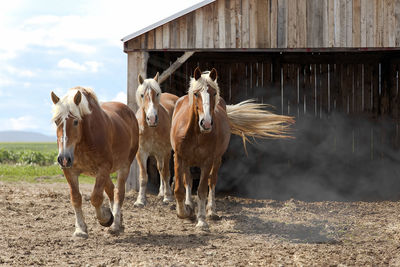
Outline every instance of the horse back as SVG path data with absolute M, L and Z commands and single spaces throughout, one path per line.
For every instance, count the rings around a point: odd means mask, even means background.
M 116 102 L 105 102 L 100 106 L 107 115 L 110 120 L 110 125 L 109 123 L 108 128 L 111 132 L 110 139 L 109 141 L 113 144 L 112 147 L 113 153 L 120 153 L 125 154 L 125 150 L 129 147 L 129 158 L 133 160 L 137 150 L 138 146 L 138 122 L 135 113 L 126 105 L 122 103 Z

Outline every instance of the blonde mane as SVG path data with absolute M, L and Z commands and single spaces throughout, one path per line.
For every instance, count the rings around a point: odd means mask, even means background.
M 93 90 L 94 89 L 83 87 L 78 86 L 70 89 L 65 96 L 61 98 L 57 104 L 53 105 L 52 113 L 53 113 L 52 121 L 55 122 L 61 120 L 65 120 L 70 115 L 80 120 L 86 115 L 91 113 L 90 106 L 89 108 L 89 103 L 86 96 L 87 95 L 91 97 L 98 103 L 98 99 Z M 79 90 L 82 93 L 80 105 L 76 105 L 74 102 L 74 97 Z
M 143 105 L 143 101 L 141 95 L 143 95 L 147 89 L 151 89 L 160 95 L 158 96 L 159 98 L 162 92 L 160 87 L 157 81 L 152 78 L 148 78 L 150 79 L 145 79 L 142 84 L 138 86 L 136 93 L 136 101 L 138 106 L 140 107 Z
M 215 104 L 215 108 L 216 108 L 219 102 L 220 94 L 220 90 L 216 78 L 215 81 L 211 79 L 209 75 L 211 71 L 205 71 L 198 80 L 196 80 L 192 77 L 190 81 L 190 86 L 188 91 L 189 99 L 189 104 L 192 105 L 193 101 L 193 97 L 194 93 L 207 89 L 207 85 L 209 85 L 215 89 L 217 93 L 216 98 Z

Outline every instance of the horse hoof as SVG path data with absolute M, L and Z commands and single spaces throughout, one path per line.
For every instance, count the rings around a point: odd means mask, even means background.
M 168 204 L 173 201 L 172 197 L 167 197 L 163 199 L 163 203 L 166 204 Z
M 88 233 L 84 232 L 81 230 L 76 230 L 73 235 L 74 239 L 75 238 L 87 239 L 88 237 Z
M 109 227 L 113 224 L 114 220 L 114 217 L 112 213 L 110 211 L 110 216 L 111 214 L 109 221 L 106 223 L 99 222 L 101 223 L 99 224 L 105 227 Z
M 135 207 L 141 208 L 145 206 L 145 202 L 143 201 L 144 202 L 140 201 L 136 201 L 134 204 L 134 208 Z
M 115 236 L 118 236 L 120 232 L 120 229 L 115 227 L 111 227 L 108 229 L 108 233 Z
M 198 221 L 197 225 L 196 223 L 196 228 L 202 230 L 207 230 L 209 229 L 208 224 L 204 221 Z

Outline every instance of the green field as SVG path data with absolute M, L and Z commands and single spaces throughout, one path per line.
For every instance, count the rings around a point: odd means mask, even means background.
M 57 144 L 55 143 L 0 143 L 0 181 L 15 182 L 21 181 L 30 182 L 67 182 L 60 167 L 56 163 L 56 158 L 58 153 Z M 94 183 L 94 178 L 82 175 L 79 177 L 80 183 Z M 113 181 L 117 175 L 112 174 Z

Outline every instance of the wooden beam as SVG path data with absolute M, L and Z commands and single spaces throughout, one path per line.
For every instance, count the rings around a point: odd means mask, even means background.
M 186 52 L 180 57 L 167 69 L 161 74 L 158 81 L 160 85 L 163 82 L 174 72 L 184 63 L 196 52 L 192 51 L 189 51 L 187 52 Z
M 135 113 L 138 108 L 135 97 L 138 84 L 138 75 L 140 74 L 144 77 L 146 77 L 147 68 L 147 64 L 149 56 L 148 52 L 128 52 L 128 70 L 127 76 L 128 80 L 127 87 L 127 97 L 128 95 L 127 104 Z M 131 166 L 129 175 L 126 182 L 126 191 L 133 189 L 137 191 L 139 188 L 139 171 L 137 163 L 135 158 Z

